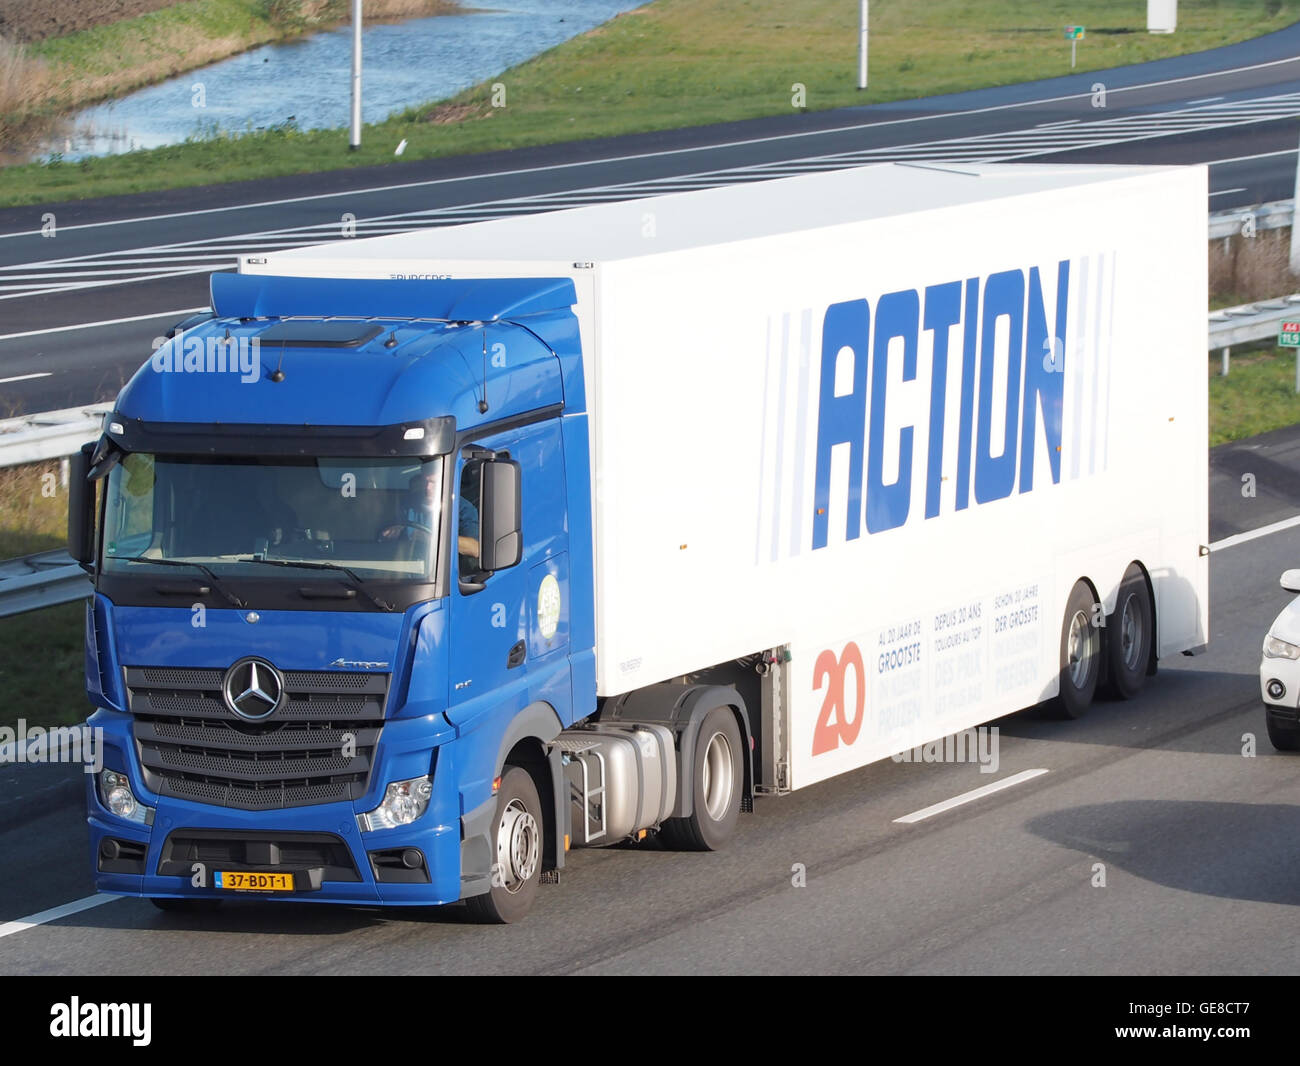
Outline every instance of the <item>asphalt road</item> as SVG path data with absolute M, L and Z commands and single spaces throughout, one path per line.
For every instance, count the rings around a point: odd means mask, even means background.
M 984 775 L 975 765 L 881 763 L 790 795 L 760 799 L 726 851 L 683 855 L 650 847 L 572 852 L 559 886 L 544 887 L 533 915 L 516 927 L 471 926 L 460 908 L 390 911 L 235 901 L 214 914 L 179 917 L 124 898 L 8 936 L 3 924 L 92 894 L 81 803 L 69 803 L 0 835 L 0 974 L 488 974 L 777 973 L 1280 974 L 1300 971 L 1300 939 L 1286 907 L 1300 905 L 1300 757 L 1274 754 L 1265 737 L 1256 675 L 1262 636 L 1287 599 L 1276 578 L 1300 558 L 1300 527 L 1214 551 L 1211 557 L 1211 642 L 1207 654 L 1167 662 L 1135 702 L 1097 702 L 1083 720 L 1045 721 L 1033 709 L 1001 719 L 998 772 Z M 1254 528 L 1300 513 L 1299 427 L 1215 451 L 1211 465 L 1212 537 Z M 1048 773 L 912 825 L 894 819 L 1029 769 Z M 1257 495 L 1241 495 L 1241 472 L 1256 473 Z
M 886 160 L 980 159 L 1069 162 L 1212 163 L 1209 209 L 1217 210 L 1291 196 L 1300 134 L 1300 24 L 1283 31 L 1227 48 L 1132 67 L 915 101 L 474 156 L 108 199 L 0 210 L 0 412 L 42 411 L 110 397 L 150 353 L 149 341 L 186 309 L 207 304 L 207 275 L 230 265 L 236 253 L 341 239 L 343 215 L 355 216 L 358 236 L 585 202 L 596 196 L 639 195 Z M 54 219 L 54 237 L 41 236 L 47 214 Z M 82 331 L 64 327 L 104 322 Z

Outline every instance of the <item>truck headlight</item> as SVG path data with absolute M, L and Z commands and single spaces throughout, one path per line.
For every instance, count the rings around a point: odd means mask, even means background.
M 392 828 L 409 824 L 425 813 L 432 793 L 432 784 L 429 776 L 389 783 L 384 798 L 380 806 L 369 812 L 357 816 L 360 828 L 364 831 Z
M 126 820 L 152 826 L 154 810 L 141 804 L 134 796 L 126 775 L 110 770 L 102 770 L 99 776 L 99 783 L 101 800 L 106 808 L 115 815 Z
M 1265 656 L 1275 658 L 1300 659 L 1300 647 L 1281 640 L 1269 634 L 1264 643 L 1263 652 Z

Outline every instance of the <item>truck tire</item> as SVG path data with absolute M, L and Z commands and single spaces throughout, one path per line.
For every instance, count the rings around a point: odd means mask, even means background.
M 1146 681 L 1154 629 L 1154 611 L 1145 577 L 1137 565 L 1131 565 L 1125 573 L 1120 586 L 1115 611 L 1107 620 L 1106 652 L 1108 668 L 1107 694 L 1119 699 L 1131 699 L 1139 693 Z
M 488 893 L 468 898 L 465 902 L 474 921 L 485 924 L 507 924 L 521 921 L 531 909 L 540 883 L 544 837 L 542 809 L 537 788 L 529 772 L 521 766 L 507 766 L 497 795 L 496 828 L 496 854 L 492 869 L 492 887 Z
M 1076 719 L 1085 714 L 1094 697 L 1102 665 L 1103 645 L 1100 628 L 1093 623 L 1097 606 L 1093 593 L 1086 583 L 1080 579 L 1074 586 L 1067 601 L 1060 638 L 1059 695 L 1045 706 L 1048 716 L 1063 719 Z
M 677 850 L 702 851 L 718 850 L 733 834 L 740 810 L 744 781 L 740 730 L 730 707 L 715 707 L 704 718 L 695 739 L 693 767 L 693 813 L 688 817 L 669 819 L 661 827 L 660 837 L 665 844 Z
M 1295 727 L 1290 727 L 1275 719 L 1273 715 L 1265 711 L 1266 728 L 1269 740 L 1275 750 L 1285 752 L 1292 752 L 1300 750 L 1300 730 Z

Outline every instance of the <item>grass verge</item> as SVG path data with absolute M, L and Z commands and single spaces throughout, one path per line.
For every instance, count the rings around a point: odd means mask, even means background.
M 1250 351 L 1232 352 L 1228 377 L 1221 376 L 1218 353 L 1214 353 L 1210 362 L 1209 405 L 1209 434 L 1211 447 L 1252 436 L 1300 422 L 1300 395 L 1296 391 L 1296 349 L 1268 347 Z
M 0 713 L 0 725 L 15 728 L 18 718 L 26 719 L 29 725 L 51 726 L 76 724 L 84 720 L 92 710 L 85 694 L 83 675 L 85 603 L 78 601 L 0 619 L 0 684 L 8 695 Z
M 366 129 L 361 150 L 348 152 L 346 131 L 271 131 L 240 136 L 215 135 L 205 141 L 74 163 L 16 165 L 0 173 L 0 204 L 14 205 L 196 185 L 310 172 L 390 162 L 397 143 L 407 141 L 404 159 L 427 158 L 912 98 L 1013 83 L 1071 73 L 1062 26 L 1084 22 L 1090 35 L 1080 44 L 1078 71 L 1090 71 L 1216 47 L 1279 29 L 1300 18 L 1300 0 L 1183 0 L 1175 35 L 1147 35 L 1144 5 L 1126 0 L 877 0 L 871 11 L 871 77 L 868 91 L 856 91 L 857 5 L 837 0 L 655 0 L 442 103 L 415 108 Z M 249 4 L 253 0 L 193 0 L 197 3 Z
M 63 547 L 67 542 L 67 493 L 61 479 L 60 461 L 40 463 L 0 469 L 0 560 L 12 558 Z
M 1291 272 L 1289 265 L 1291 229 L 1287 228 L 1260 233 L 1250 239 L 1240 235 L 1211 241 L 1209 247 L 1209 308 L 1213 310 L 1290 294 L 1300 289 L 1300 277 Z

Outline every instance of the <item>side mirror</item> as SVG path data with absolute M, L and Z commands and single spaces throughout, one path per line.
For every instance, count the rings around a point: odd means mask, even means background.
M 68 516 L 68 550 L 73 559 L 84 568 L 89 569 L 94 559 L 94 534 L 96 487 L 88 478 L 95 443 L 85 445 L 70 458 Z
M 1289 569 L 1281 575 L 1280 584 L 1284 590 L 1294 593 L 1300 593 L 1300 569 Z
M 482 462 L 481 471 L 480 522 L 480 565 L 483 571 L 492 572 L 513 567 L 521 561 L 523 548 L 521 525 L 521 467 L 518 462 L 507 459 L 489 459 Z

